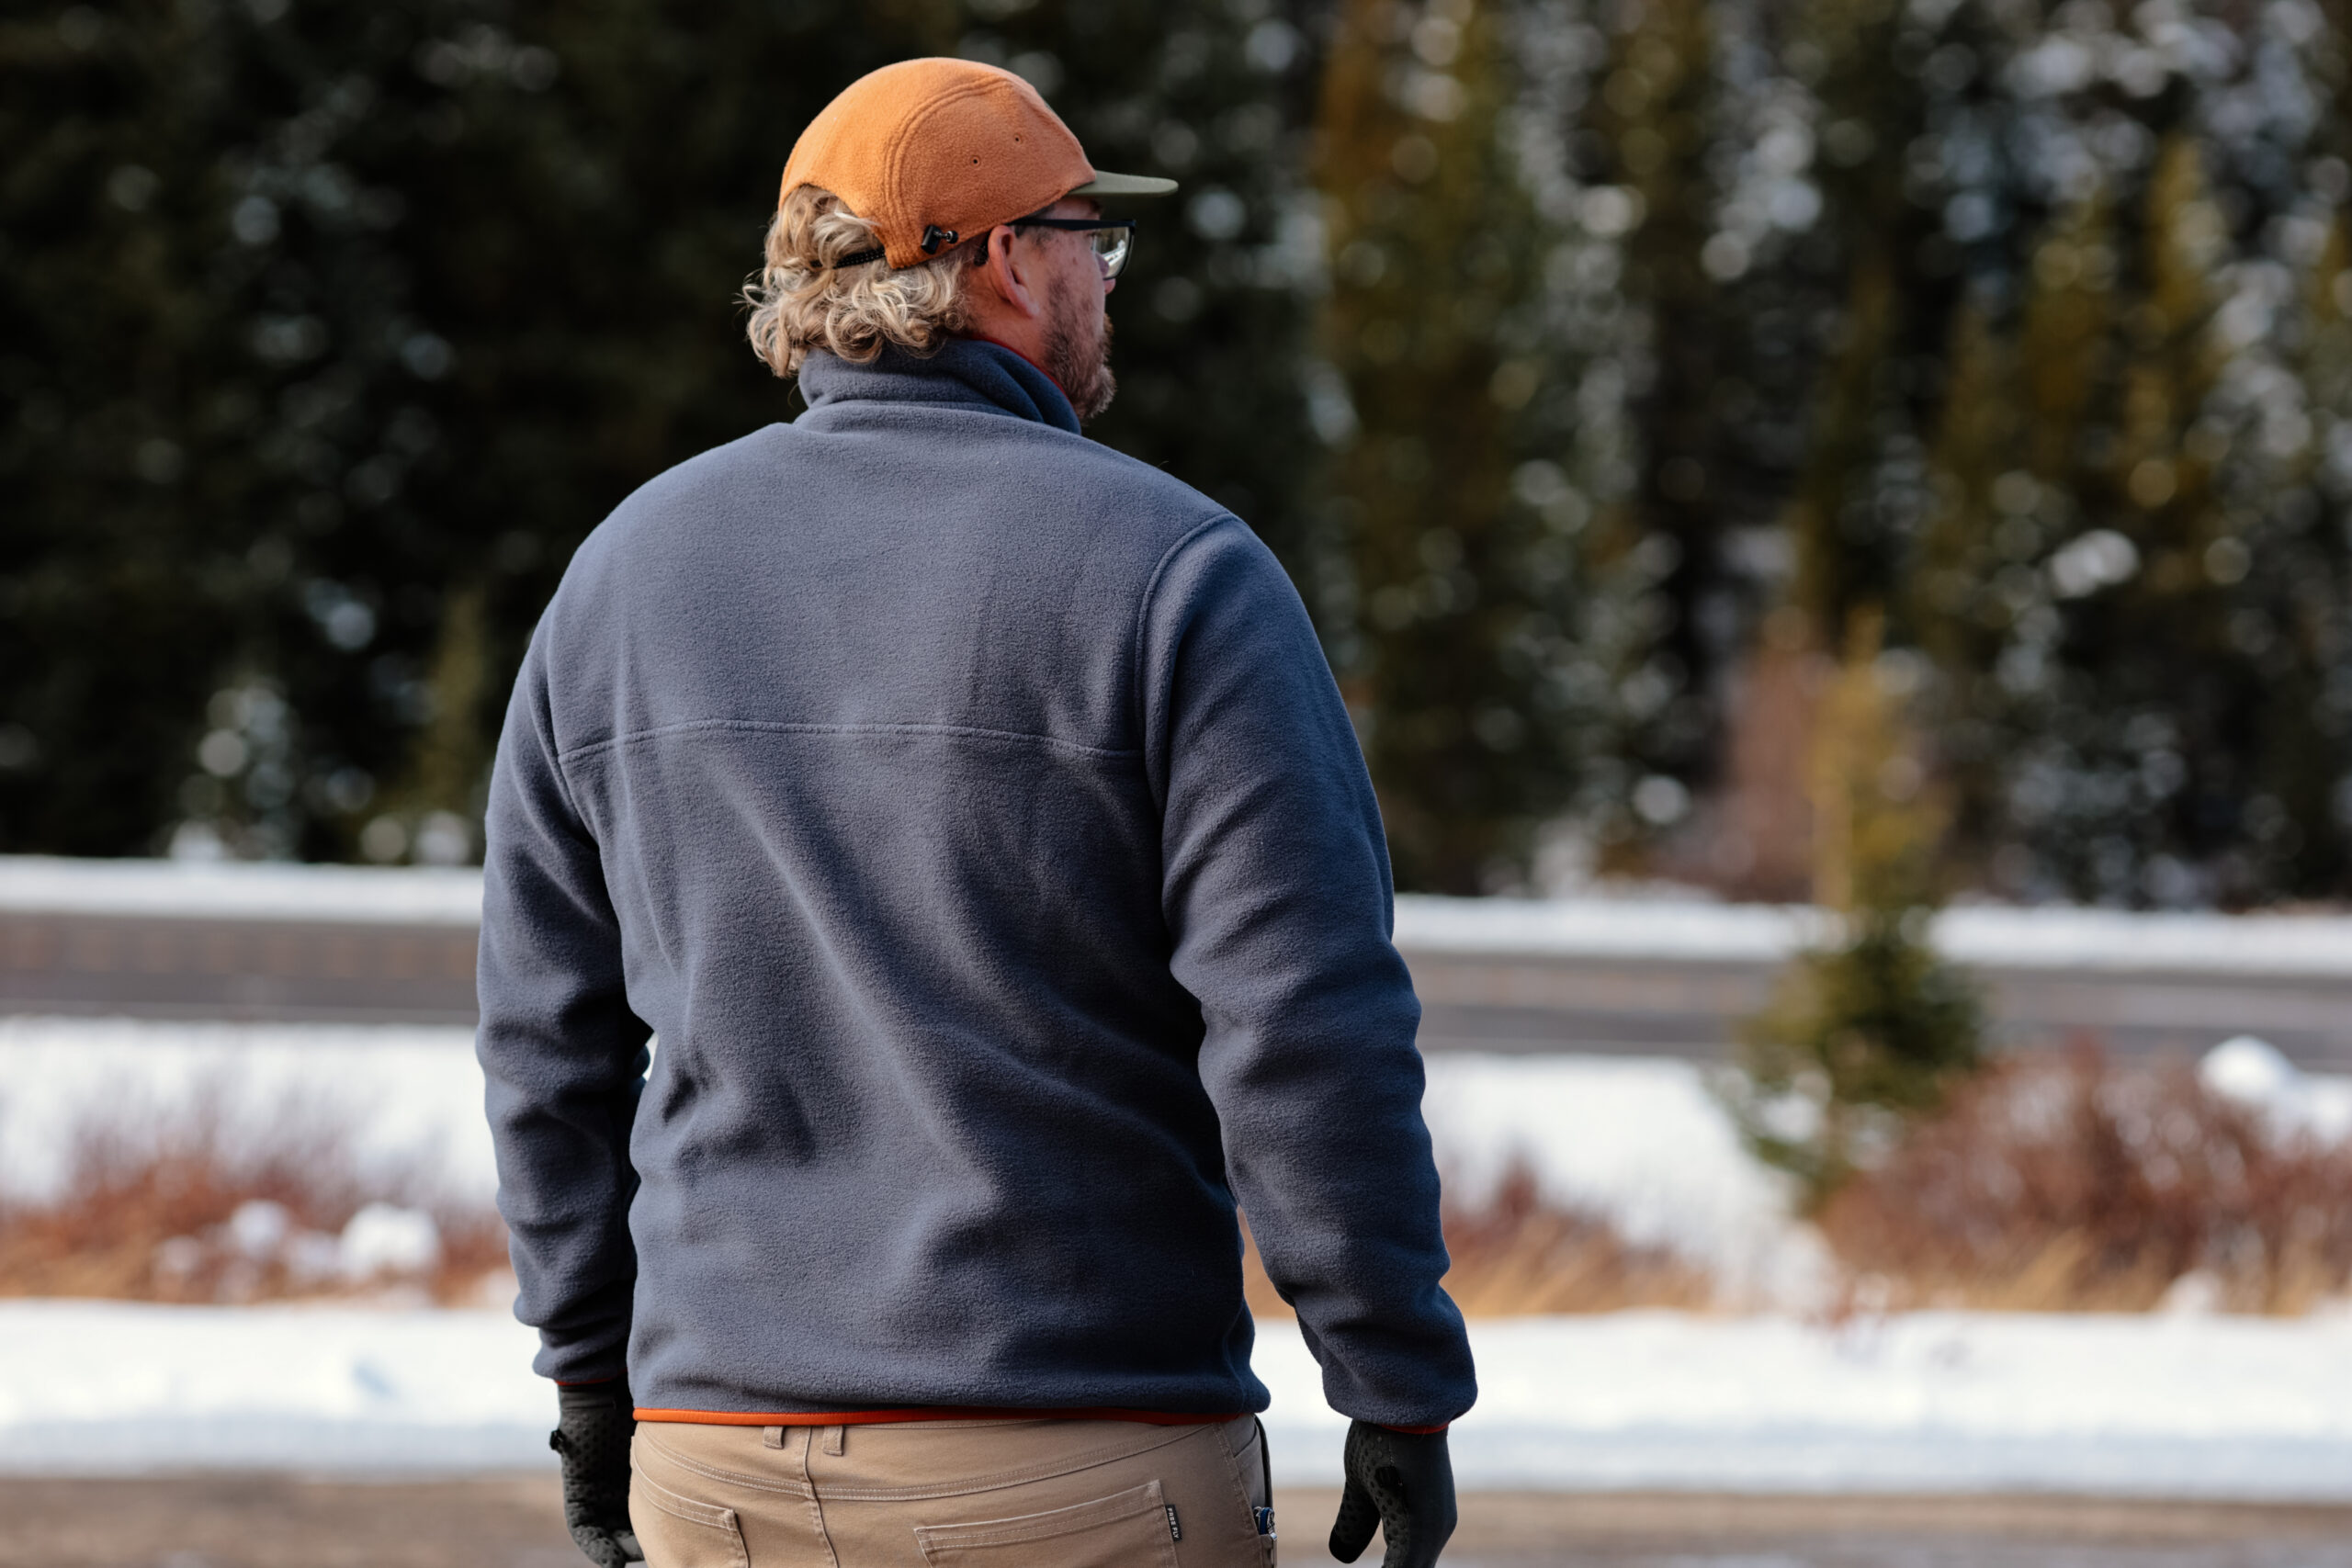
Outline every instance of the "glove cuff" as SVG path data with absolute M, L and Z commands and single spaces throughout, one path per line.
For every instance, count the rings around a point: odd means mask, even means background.
M 625 1417 L 633 1418 L 634 1404 L 626 1379 L 615 1379 L 591 1383 L 557 1383 L 559 1409 L 566 1413 L 577 1411 L 616 1410 Z

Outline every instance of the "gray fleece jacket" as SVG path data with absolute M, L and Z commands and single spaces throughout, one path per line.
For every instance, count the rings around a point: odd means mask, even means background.
M 868 367 L 818 355 L 801 373 L 809 412 L 684 463 L 629 497 L 579 549 L 533 637 L 506 717 L 489 805 L 479 1046 L 524 1319 L 541 1330 L 540 1372 L 571 1382 L 622 1374 L 647 1410 L 752 1415 L 948 1406 L 1213 1413 L 1263 1409 L 1242 1291 L 1237 1201 L 1344 1415 L 1398 1426 L 1459 1416 L 1476 1393 L 1462 1319 L 1447 1297 L 1411 985 L 1395 948 L 1385 839 L 1356 741 L 1301 603 L 1250 529 L 1193 490 L 1086 438 L 1055 384 L 1009 350 L 961 340 L 927 361 L 893 352 Z

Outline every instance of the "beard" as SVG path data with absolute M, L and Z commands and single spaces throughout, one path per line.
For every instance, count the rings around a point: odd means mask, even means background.
M 1089 322 L 1083 297 L 1066 294 L 1057 298 L 1042 344 L 1046 358 L 1044 368 L 1062 387 L 1081 423 L 1096 418 L 1111 405 L 1117 387 L 1110 365 L 1113 332 L 1107 311 L 1097 308 Z

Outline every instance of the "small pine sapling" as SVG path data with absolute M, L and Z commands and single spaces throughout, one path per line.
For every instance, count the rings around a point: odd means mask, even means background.
M 1835 919 L 1832 938 L 1796 958 L 1770 1005 L 1749 1022 L 1725 1095 L 1747 1144 L 1760 1158 L 1797 1178 L 1807 1211 L 1815 1210 L 1847 1178 L 1891 1146 L 1905 1122 L 1936 1110 L 1951 1089 L 1982 1066 L 1983 1015 L 1972 983 L 1936 953 L 1928 939 L 1929 921 L 1939 903 L 1938 852 L 1948 822 L 1904 718 L 1899 665 L 1883 657 L 1881 616 L 1858 614 L 1841 665 L 1821 706 L 1813 749 L 1815 897 Z

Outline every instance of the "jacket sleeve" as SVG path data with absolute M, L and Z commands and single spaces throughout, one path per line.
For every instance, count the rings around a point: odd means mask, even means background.
M 1415 1042 L 1420 1010 L 1393 941 L 1393 890 L 1382 824 L 1358 742 L 1303 605 L 1272 554 L 1238 521 L 1221 517 L 1193 530 L 1170 552 L 1147 596 L 1137 644 L 1137 681 L 1147 765 L 1162 809 L 1163 899 L 1176 978 L 1199 1000 L 1205 1026 L 1199 1069 L 1223 1127 L 1227 1174 L 1274 1285 L 1296 1311 L 1332 1408 L 1351 1417 L 1399 1427 L 1438 1426 L 1462 1414 L 1476 1393 L 1462 1316 L 1439 1284 L 1448 1264 L 1440 1231 L 1438 1179 L 1420 1108 L 1424 1072 Z
M 621 939 L 594 840 L 568 791 L 558 760 L 548 697 L 544 623 L 535 637 L 510 704 L 494 767 L 487 812 L 483 916 L 478 971 L 481 1021 L 477 1042 L 499 1175 L 498 1206 L 510 1229 L 512 1257 L 520 1288 L 515 1314 L 542 1335 L 535 1371 L 563 1382 L 595 1382 L 624 1374 L 636 1266 L 627 1213 L 636 1186 L 628 1143 L 646 1066 L 649 1029 L 630 1012 L 625 994 Z

